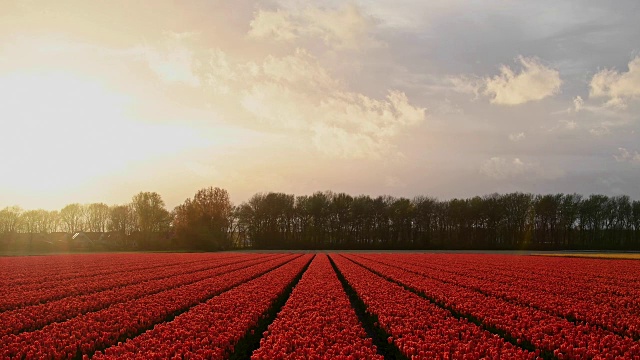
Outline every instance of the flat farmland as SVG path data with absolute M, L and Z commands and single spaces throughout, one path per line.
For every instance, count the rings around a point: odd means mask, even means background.
M 0 257 L 0 359 L 457 359 L 640 359 L 640 261 L 633 260 L 493 254 L 334 252 L 324 253 L 272 252 L 264 253 L 199 253 L 89 254 L 18 257 Z

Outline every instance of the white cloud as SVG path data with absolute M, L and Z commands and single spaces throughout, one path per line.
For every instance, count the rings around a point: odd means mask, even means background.
M 508 135 L 509 140 L 513 142 L 517 142 L 523 140 L 525 137 L 525 133 L 523 132 L 519 132 L 521 133 L 513 133 Z
M 576 96 L 572 101 L 571 106 L 563 110 L 552 112 L 553 115 L 575 114 L 579 112 L 588 112 L 596 115 L 600 117 L 613 118 L 618 118 L 622 115 L 619 110 L 626 107 L 626 104 L 618 99 L 613 100 L 603 104 L 602 103 L 594 104 L 589 98 L 586 102 L 581 96 Z
M 489 97 L 491 103 L 499 105 L 517 105 L 540 100 L 558 93 L 562 82 L 558 71 L 544 65 L 535 57 L 529 58 L 520 55 L 517 59 L 523 68 L 517 73 L 506 65 L 501 66 L 499 76 L 481 78 L 476 76 L 461 75 L 448 78 L 453 90 L 462 93 L 474 94 L 476 99 L 483 95 Z
M 219 94 L 228 94 L 231 92 L 230 83 L 237 79 L 238 75 L 234 69 L 234 66 L 226 53 L 218 49 L 211 49 L 209 52 L 208 66 L 204 72 L 204 76 L 205 82 L 214 93 Z
M 298 37 L 298 26 L 292 23 L 291 16 L 288 11 L 282 10 L 271 11 L 259 10 L 255 14 L 254 18 L 250 23 L 250 29 L 248 34 L 250 37 L 261 38 L 272 38 L 281 41 L 290 41 Z
M 249 90 L 242 90 L 240 97 L 240 102 L 243 108 L 260 121 L 280 130 L 287 129 L 296 130 L 300 130 L 305 128 L 307 124 L 306 118 L 312 114 L 305 111 L 309 104 L 309 97 L 305 94 L 291 89 L 285 85 L 274 82 L 256 82 L 252 85 Z
M 574 112 L 578 112 L 582 110 L 584 106 L 584 101 L 581 96 L 576 96 L 573 100 L 573 106 L 572 110 L 570 107 L 569 112 L 573 111 Z
M 337 9 L 331 9 L 315 7 L 308 7 L 302 10 L 289 10 L 279 9 L 274 11 L 266 10 L 258 10 L 250 24 L 249 36 L 257 39 L 270 38 L 279 41 L 289 42 L 301 38 L 316 38 L 322 40 L 325 45 L 335 49 L 358 49 L 379 46 L 380 42 L 371 37 L 370 31 L 373 26 L 373 20 L 364 14 L 356 4 L 350 4 Z
M 571 106 L 563 110 L 556 111 L 551 113 L 553 115 L 560 115 L 567 118 L 559 120 L 560 124 L 548 130 L 551 131 L 559 129 L 573 130 L 578 128 L 578 120 L 581 128 L 587 129 L 591 135 L 600 137 L 610 134 L 612 129 L 623 127 L 633 123 L 636 120 L 633 113 L 620 111 L 620 107 L 616 107 L 617 97 L 615 102 L 610 101 L 606 103 L 597 102 L 592 98 L 584 99 L 580 96 L 576 96 L 573 100 Z
M 296 52 L 292 55 L 279 58 L 272 56 L 268 56 L 262 65 L 262 72 L 266 78 L 282 83 L 286 82 L 290 84 L 301 84 L 310 83 L 322 90 L 328 88 L 334 88 L 339 85 L 337 81 L 331 77 L 325 69 L 306 51 L 302 49 L 296 49 Z
M 599 98 L 608 98 L 606 105 L 613 108 L 625 108 L 628 100 L 640 98 L 640 56 L 638 56 L 628 63 L 629 72 L 619 72 L 613 69 L 604 69 L 594 75 L 590 83 L 590 97 Z
M 319 150 L 325 154 L 348 158 L 381 158 L 389 155 L 395 148 L 392 144 L 392 140 L 403 131 L 423 121 L 425 116 L 425 109 L 411 105 L 404 93 L 397 91 L 390 91 L 385 100 L 377 100 L 357 93 L 337 91 L 323 100 L 319 110 L 319 114 L 314 126 L 314 143 Z M 354 148 L 354 143 L 360 146 Z
M 212 68 L 207 78 L 215 79 L 212 86 L 227 89 L 227 102 L 236 102 L 237 106 L 260 124 L 268 125 L 270 129 L 303 138 L 320 153 L 330 157 L 358 159 L 380 159 L 390 155 L 398 155 L 395 144 L 396 137 L 425 119 L 425 109 L 412 105 L 404 92 L 389 89 L 385 99 L 378 99 L 348 90 L 346 84 L 334 78 L 310 53 L 298 48 L 294 53 L 280 57 L 269 55 L 261 62 L 235 62 L 226 55 L 218 53 L 210 64 Z
M 328 124 L 322 122 L 318 122 L 311 128 L 314 134 L 312 139 L 314 146 L 324 154 L 332 157 L 357 159 L 368 158 L 381 158 L 380 150 L 389 148 L 389 143 L 383 138 L 377 139 L 368 134 L 351 132 L 341 127 Z
M 516 105 L 539 100 L 558 93 L 562 82 L 558 71 L 545 66 L 536 58 L 527 58 L 520 56 L 518 60 L 522 66 L 522 70 L 516 74 L 512 69 L 507 66 L 502 66 L 500 70 L 500 75 L 490 78 L 485 78 L 485 87 L 483 93 L 491 98 L 490 102 L 494 104 L 507 105 Z
M 200 86 L 200 80 L 194 71 L 196 62 L 194 53 L 188 45 L 188 41 L 198 35 L 194 33 L 176 33 L 168 32 L 163 43 L 157 46 L 145 46 L 141 51 L 150 69 L 156 73 L 159 78 L 168 83 L 183 83 L 192 86 Z
M 259 120 L 269 123 L 273 127 L 310 133 L 313 143 L 317 150 L 326 155 L 342 158 L 381 158 L 394 149 L 393 139 L 404 130 L 421 122 L 425 116 L 425 109 L 416 107 L 410 104 L 405 94 L 397 91 L 390 91 L 386 99 L 378 100 L 356 93 L 334 89 L 321 95 L 317 94 L 313 88 L 313 84 L 309 84 L 310 90 L 294 91 L 284 85 L 268 82 L 253 85 L 251 91 L 245 93 L 241 104 Z
M 634 151 L 633 153 L 627 149 L 623 147 L 619 147 L 621 148 L 618 148 L 619 154 L 613 156 L 617 162 L 625 162 L 637 165 L 640 165 L 640 154 L 638 151 Z

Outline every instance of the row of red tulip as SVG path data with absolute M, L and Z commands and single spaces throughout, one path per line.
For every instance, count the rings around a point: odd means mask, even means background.
M 634 278 L 632 274 L 640 272 L 637 262 L 622 260 L 609 260 L 605 262 L 595 259 L 577 259 L 565 258 L 565 262 L 553 257 L 532 256 L 517 256 L 493 255 L 486 259 L 464 256 L 462 260 L 469 260 L 462 263 L 453 264 L 438 257 L 427 255 L 408 255 L 403 257 L 403 262 L 415 264 L 431 269 L 437 269 L 470 277 L 506 283 L 511 283 L 514 279 L 521 280 L 527 280 L 542 291 L 565 295 L 588 300 L 593 302 L 607 304 L 613 300 L 617 302 L 625 299 L 637 297 L 640 293 L 640 279 Z M 618 278 L 603 276 L 599 272 L 613 268 L 620 274 Z M 636 305 L 640 310 L 640 304 Z
M 0 290 L 9 285 L 10 287 L 29 284 L 56 284 L 56 282 L 68 279 L 118 273 L 125 271 L 157 267 L 161 264 L 175 264 L 209 259 L 221 256 L 217 254 L 180 254 L 150 253 L 148 254 L 119 254 L 115 256 L 111 254 L 84 254 L 26 257 L 0 257 Z
M 99 269 L 107 269 L 110 262 L 124 263 L 132 263 L 133 257 L 119 256 L 117 260 L 107 254 L 65 254 L 67 255 L 23 257 L 0 257 L 0 285 L 10 281 L 10 282 L 19 284 L 23 281 L 31 282 L 32 276 L 47 277 L 55 277 L 62 273 L 72 272 L 87 265 L 89 259 Z
M 93 359 L 148 359 L 152 358 L 165 359 L 172 358 L 187 359 L 222 359 L 233 352 L 238 342 L 260 319 L 309 262 L 313 255 L 304 255 L 253 280 L 247 282 L 189 310 L 169 322 L 158 324 L 151 330 L 139 336 L 113 347 L 108 348 L 102 353 L 96 353 Z
M 598 284 L 617 286 L 623 289 L 632 288 L 636 289 L 640 288 L 640 278 L 635 274 L 640 273 L 640 263 L 635 261 L 609 259 L 604 262 L 600 259 L 576 258 L 544 256 L 514 256 L 494 254 L 457 254 L 453 256 L 449 254 L 414 254 L 402 258 L 417 260 L 421 263 L 438 264 L 449 268 L 456 267 L 471 269 L 478 267 L 504 274 L 508 274 L 514 277 L 536 280 L 548 279 L 553 280 L 576 279 L 581 282 L 587 282 L 596 280 Z
M 474 270 L 461 268 L 445 269 L 427 265 L 414 265 L 409 257 L 404 257 L 400 260 L 377 255 L 370 255 L 365 257 L 403 268 L 416 273 L 438 280 L 481 292 L 487 295 L 497 297 L 514 303 L 533 307 L 553 315 L 597 325 L 621 335 L 632 337 L 636 339 L 640 338 L 640 304 L 636 303 L 640 295 L 640 290 L 626 289 L 626 294 L 615 293 L 611 287 L 592 283 L 582 283 L 577 279 L 564 279 L 560 281 L 514 279 L 513 277 L 506 277 L 498 272 L 490 272 L 480 265 Z M 532 263 L 539 264 L 545 262 L 538 257 L 529 257 Z M 544 298 L 538 295 L 545 293 Z M 624 288 L 621 283 L 619 287 Z
M 135 263 L 120 261 L 119 257 L 113 259 L 117 262 L 109 267 L 98 269 L 86 265 L 79 269 L 77 268 L 65 273 L 59 272 L 54 280 L 43 280 L 34 275 L 27 284 L 23 282 L 19 284 L 12 283 L 8 283 L 1 287 L 0 290 L 6 293 L 27 293 L 39 290 L 42 291 L 50 291 L 51 288 L 69 288 L 73 290 L 75 286 L 83 280 L 92 283 L 100 283 L 101 281 L 121 278 L 123 274 L 145 273 L 157 271 L 160 268 L 169 270 L 183 266 L 193 266 L 199 264 L 205 264 L 226 259 L 226 257 L 217 256 L 205 258 L 199 257 L 192 259 L 181 259 L 181 261 L 177 261 L 169 259 L 151 264 L 139 261 Z
M 497 329 L 520 341 L 530 343 L 538 349 L 550 352 L 561 358 L 586 359 L 607 359 L 612 358 L 627 359 L 636 357 L 640 358 L 640 344 L 629 338 L 625 338 L 589 324 L 573 323 L 567 320 L 533 308 L 516 304 L 469 289 L 420 275 L 413 272 L 360 257 L 348 256 L 354 261 L 390 279 L 401 283 L 424 294 L 430 299 L 467 317 L 478 319 L 485 327 Z
M 640 296 L 640 289 L 634 288 L 621 281 L 615 284 L 594 281 L 594 273 L 586 270 L 578 274 L 574 269 L 579 266 L 569 258 L 566 264 L 554 267 L 559 274 L 551 281 L 539 275 L 532 269 L 520 278 L 503 276 L 504 271 L 485 272 L 482 266 L 471 269 L 447 270 L 445 274 L 439 274 L 439 280 L 446 279 L 460 285 L 470 287 L 488 294 L 534 307 L 555 315 L 586 322 L 601 326 L 622 335 L 640 338 L 640 304 L 636 301 Z M 607 261 L 589 260 L 607 267 L 615 266 L 624 273 L 633 273 L 633 269 L 624 269 L 621 267 L 633 267 L 636 262 L 626 261 Z M 537 268 L 548 265 L 548 258 L 540 257 L 525 257 Z M 434 269 L 422 269 L 432 274 Z M 544 297 L 537 296 L 544 292 Z
M 41 328 L 51 323 L 65 321 L 81 314 L 92 312 L 120 303 L 190 284 L 217 276 L 221 276 L 229 272 L 264 262 L 274 257 L 273 255 L 261 256 L 252 255 L 234 263 L 219 261 L 215 262 L 210 266 L 214 268 L 195 272 L 185 266 L 184 274 L 156 280 L 143 281 L 136 284 L 107 290 L 86 295 L 67 297 L 59 300 L 0 313 L 0 336 L 11 334 L 17 334 L 24 331 L 33 331 Z M 163 270 L 158 268 L 157 273 Z
M 537 354 L 522 349 L 468 321 L 455 318 L 452 314 L 394 283 L 387 281 L 361 266 L 354 263 L 342 256 L 332 256 L 339 270 L 365 304 L 368 312 L 377 316 L 379 326 L 390 335 L 389 341 L 394 343 L 406 357 L 421 359 L 518 359 L 536 358 Z
M 313 358 L 336 359 L 383 359 L 384 357 L 376 353 L 376 348 L 360 323 L 341 284 L 326 255 L 318 254 L 307 270 L 273 323 L 268 328 L 260 342 L 260 348 L 253 352 L 252 359 L 258 360 L 281 359 L 306 359 Z
M 96 351 L 112 346 L 125 339 L 135 336 L 161 322 L 217 295 L 263 274 L 290 261 L 299 255 L 289 255 L 230 272 L 224 275 L 211 278 L 126 302 L 115 304 L 102 310 L 81 315 L 64 322 L 51 324 L 37 331 L 4 336 L 0 339 L 0 357 L 21 358 L 37 358 L 60 359 L 73 358 L 83 355 L 91 355 Z
M 146 271 L 131 271 L 126 274 L 113 274 L 87 278 L 81 278 L 62 282 L 56 287 L 23 291 L 18 287 L 10 291 L 6 291 L 0 301 L 0 311 L 4 311 L 23 308 L 23 307 L 38 304 L 42 304 L 56 300 L 113 290 L 133 284 L 138 284 L 145 281 L 160 280 L 178 275 L 201 272 L 229 264 L 234 265 L 241 261 L 235 258 L 219 258 L 193 264 L 182 264 L 166 268 L 156 268 Z M 245 257 L 245 261 L 253 258 Z

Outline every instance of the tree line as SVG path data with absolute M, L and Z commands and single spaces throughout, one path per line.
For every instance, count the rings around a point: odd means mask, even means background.
M 166 234 L 171 230 L 172 217 L 170 212 L 165 209 L 165 204 L 160 195 L 154 192 L 141 192 L 132 198 L 130 203 L 110 206 L 103 203 L 80 204 L 76 203 L 69 204 L 59 210 L 46 211 L 42 209 L 26 211 L 17 206 L 6 207 L 0 211 L 0 240 L 6 242 L 12 240 L 17 234 L 46 235 L 60 232 L 74 234 L 81 232 L 96 233 L 108 233 L 113 246 L 123 248 L 131 248 L 133 243 L 145 247 L 152 247 L 148 242 L 158 238 L 158 234 Z
M 526 193 L 493 194 L 463 199 L 440 200 L 425 195 L 412 198 L 362 195 L 356 196 L 328 191 L 299 196 L 275 192 L 255 194 L 247 201 L 235 206 L 230 201 L 228 192 L 224 189 L 209 187 L 198 191 L 193 197 L 169 211 L 158 193 L 142 192 L 134 196 L 129 204 L 111 206 L 101 203 L 83 205 L 70 204 L 58 211 L 33 210 L 25 211 L 17 207 L 8 207 L 0 211 L 0 239 L 16 233 L 51 233 L 57 231 L 72 233 L 84 231 L 108 233 L 120 247 L 157 248 L 159 238 L 164 240 L 162 247 L 172 249 L 213 250 L 237 248 L 274 249 L 627 249 L 640 250 L 640 202 L 625 196 L 562 194 L 537 195 Z

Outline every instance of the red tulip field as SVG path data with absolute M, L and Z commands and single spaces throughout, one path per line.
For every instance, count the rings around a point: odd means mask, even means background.
M 493 254 L 336 252 L 332 253 L 237 253 L 83 254 L 0 258 L 0 359 L 435 359 L 640 359 L 640 261 Z

